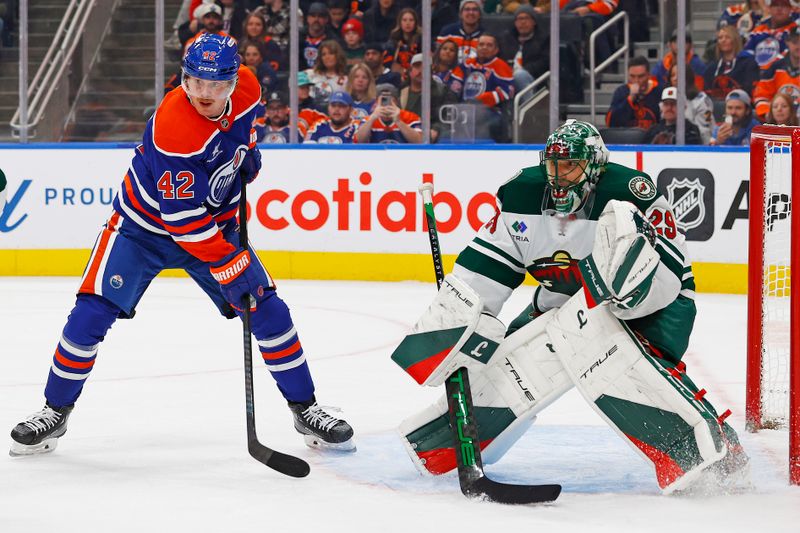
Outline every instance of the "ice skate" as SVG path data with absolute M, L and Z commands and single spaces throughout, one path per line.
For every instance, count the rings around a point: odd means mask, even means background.
M 67 432 L 67 421 L 74 406 L 67 406 L 54 408 L 47 404 L 42 410 L 29 416 L 27 420 L 16 425 L 11 433 L 12 443 L 9 454 L 14 457 L 18 456 L 33 455 L 51 452 L 56 448 L 58 439 Z
M 353 429 L 347 422 L 333 416 L 317 404 L 313 396 L 308 402 L 289 402 L 289 406 L 293 414 L 295 430 L 304 435 L 304 440 L 309 447 L 345 451 L 355 451 L 355 446 L 353 439 Z

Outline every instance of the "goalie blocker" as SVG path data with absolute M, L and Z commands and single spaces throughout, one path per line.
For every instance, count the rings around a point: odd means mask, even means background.
M 627 205 L 612 205 L 597 233 L 605 232 L 581 266 L 584 278 L 593 280 L 558 310 L 551 310 L 503 339 L 499 320 L 482 313 L 481 297 L 455 276 L 449 275 L 433 303 L 391 357 L 421 384 L 437 386 L 455 367 L 468 366 L 472 381 L 474 408 L 484 463 L 497 462 L 535 420 L 537 414 L 574 385 L 600 416 L 644 458 L 653 464 L 659 486 L 667 493 L 687 487 L 705 471 L 711 471 L 722 484 L 731 472 L 742 470 L 748 461 L 732 428 L 724 421 L 729 411 L 720 416 L 685 373 L 685 366 L 661 359 L 614 315 L 638 305 L 646 296 L 658 265 L 647 237 L 648 224 L 633 217 L 634 225 L 625 214 Z M 442 399 L 401 424 L 400 431 L 410 456 L 421 472 L 441 475 L 456 467 L 448 424 L 446 397 Z

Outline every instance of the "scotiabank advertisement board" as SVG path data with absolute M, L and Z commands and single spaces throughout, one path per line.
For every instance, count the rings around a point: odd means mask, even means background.
M 457 254 L 494 211 L 494 191 L 520 168 L 538 164 L 538 147 L 482 149 L 332 149 L 324 148 L 274 149 L 264 147 L 262 174 L 248 189 L 251 239 L 257 249 L 274 251 L 386 254 L 429 254 L 418 187 L 424 181 L 434 182 L 436 211 L 444 254 Z M 133 148 L 94 147 L 90 148 L 61 145 L 22 149 L 6 146 L 0 150 L 0 165 L 9 180 L 7 206 L 0 216 L 0 250 L 90 249 L 99 229 L 111 211 L 111 201 L 129 165 Z M 674 204 L 678 226 L 688 237 L 694 262 L 746 264 L 748 157 L 747 151 L 691 150 L 652 151 L 645 149 L 612 149 L 612 161 L 644 170 Z

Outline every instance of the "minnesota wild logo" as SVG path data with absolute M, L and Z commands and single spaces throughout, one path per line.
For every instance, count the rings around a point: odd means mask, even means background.
M 552 256 L 538 259 L 534 261 L 532 265 L 528 267 L 529 273 L 545 288 L 551 291 L 571 296 L 580 289 L 582 283 L 582 279 L 578 265 L 578 261 L 572 257 L 567 251 L 560 250 L 555 252 Z

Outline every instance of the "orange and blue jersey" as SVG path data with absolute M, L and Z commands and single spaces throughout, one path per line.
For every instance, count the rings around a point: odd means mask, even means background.
M 218 261 L 233 251 L 234 247 L 224 239 L 222 231 L 234 224 L 241 187 L 237 175 L 245 154 L 256 143 L 252 126 L 257 106 L 261 100 L 261 87 L 249 68 L 243 67 L 239 71 L 239 81 L 222 117 L 215 121 L 203 117 L 194 109 L 182 86 L 168 93 L 146 127 L 142 144 L 136 147 L 132 162 L 114 201 L 114 209 L 127 223 L 134 224 L 153 234 L 170 236 L 182 249 L 204 262 Z
M 744 47 L 743 51 L 753 56 L 759 66 L 763 69 L 767 68 L 787 51 L 787 47 L 785 43 L 786 37 L 797 28 L 797 24 L 795 20 L 791 20 L 786 24 L 777 28 L 772 28 L 768 18 L 765 22 L 757 26 L 751 33 Z
M 464 101 L 478 100 L 488 107 L 492 108 L 512 98 L 514 93 L 512 68 L 504 61 L 497 56 L 489 62 L 481 63 L 475 58 L 468 59 L 461 65 L 454 69 L 454 75 L 463 80 L 463 84 L 461 96 Z
M 310 128 L 305 138 L 306 142 L 313 142 L 321 144 L 350 144 L 354 142 L 355 134 L 359 124 L 352 120 L 346 125 L 338 129 L 334 127 L 329 118 L 328 120 L 318 122 Z
M 388 124 L 384 123 L 381 119 L 377 119 L 373 124 L 370 135 L 369 143 L 374 144 L 405 144 L 408 142 L 403 135 L 395 121 Z M 401 109 L 397 119 L 409 125 L 413 129 L 421 131 L 422 129 L 420 117 L 415 113 Z M 354 142 L 357 143 L 357 138 L 354 138 Z
M 478 39 L 485 30 L 481 25 L 474 31 L 470 33 L 465 32 L 460 22 L 456 22 L 443 27 L 436 39 L 438 45 L 448 40 L 453 41 L 458 47 L 459 53 L 458 55 L 459 61 L 463 61 L 467 58 L 476 56 Z
M 290 142 L 290 126 L 288 125 L 281 127 L 277 127 L 269 125 L 266 125 L 263 138 L 259 141 L 268 144 L 285 144 Z

